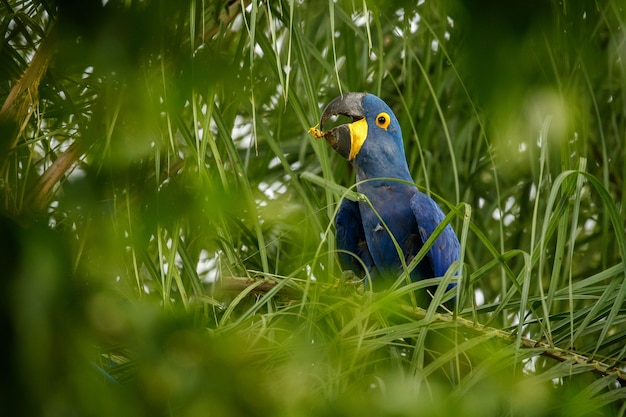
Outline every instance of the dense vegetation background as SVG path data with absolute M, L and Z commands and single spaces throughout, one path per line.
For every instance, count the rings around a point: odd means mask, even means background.
M 625 195 L 626 161 L 626 6 L 619 0 L 591 1 L 306 1 L 192 1 L 8 0 L 0 2 L 0 74 L 1 320 L 3 353 L 0 404 L 3 415 L 177 415 L 318 415 L 541 416 L 626 415 Z M 354 181 L 349 165 L 306 131 L 317 123 L 322 107 L 342 91 L 368 91 L 381 96 L 394 110 L 403 128 L 408 160 L 417 185 L 430 192 L 445 209 L 463 244 L 463 273 L 455 312 L 437 315 L 435 306 L 413 306 L 409 295 L 418 283 L 372 294 L 343 279 L 336 260 L 332 223 L 337 205 Z

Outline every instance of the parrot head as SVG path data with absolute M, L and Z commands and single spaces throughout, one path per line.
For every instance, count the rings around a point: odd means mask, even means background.
M 342 115 L 350 118 L 351 122 L 337 126 L 325 132 L 320 132 L 331 147 L 343 157 L 349 160 L 359 171 L 367 173 L 366 177 L 392 177 L 410 180 L 405 156 L 401 130 L 398 120 L 388 105 L 378 97 L 372 94 L 364 93 L 346 93 L 332 100 L 325 108 L 322 113 L 320 124 L 322 131 L 325 123 L 333 116 Z

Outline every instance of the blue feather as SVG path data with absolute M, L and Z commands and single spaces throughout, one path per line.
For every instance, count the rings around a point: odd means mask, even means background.
M 460 251 L 460 245 L 457 237 L 451 226 L 448 224 L 437 238 L 434 243 L 429 252 L 429 257 L 433 268 L 434 276 L 439 277 L 445 275 L 451 264 L 458 260 Z M 445 217 L 439 206 L 428 196 L 418 191 L 411 199 L 410 205 L 418 225 L 419 233 L 422 241 L 426 241 Z
M 371 258 L 366 242 L 360 214 L 359 210 L 358 203 L 345 199 L 341 204 L 336 217 L 336 239 L 337 247 L 341 250 L 338 254 L 342 270 L 350 270 L 360 276 L 365 276 L 367 272 L 371 272 L 374 267 L 374 263 Z

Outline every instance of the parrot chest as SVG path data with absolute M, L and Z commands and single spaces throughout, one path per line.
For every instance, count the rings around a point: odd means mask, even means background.
M 363 190 L 374 207 L 375 211 L 366 203 L 360 201 L 359 205 L 366 241 L 374 263 L 381 272 L 397 273 L 402 264 L 394 240 L 399 244 L 406 265 L 421 248 L 422 244 L 419 234 L 418 224 L 410 206 L 410 200 L 416 190 L 412 187 L 400 185 L 385 185 Z M 415 271 L 422 275 L 428 272 Z

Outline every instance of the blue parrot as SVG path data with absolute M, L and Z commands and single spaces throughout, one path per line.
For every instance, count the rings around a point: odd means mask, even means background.
M 352 121 L 322 133 L 329 145 L 343 157 L 349 160 L 356 171 L 357 191 L 367 196 L 374 209 L 366 202 L 356 202 L 345 199 L 341 202 L 336 218 L 336 241 L 342 270 L 350 270 L 360 276 L 370 275 L 372 287 L 376 290 L 384 288 L 397 279 L 402 270 L 402 264 L 389 231 L 402 251 L 407 266 L 445 216 L 433 199 L 418 190 L 413 181 L 407 165 L 399 122 L 389 106 L 377 96 L 365 93 L 347 93 L 331 101 L 323 111 L 320 123 L 321 130 L 329 118 L 338 115 L 348 116 Z M 453 262 L 460 258 L 460 244 L 451 226 L 447 225 L 427 254 L 410 274 L 412 281 L 443 276 Z

